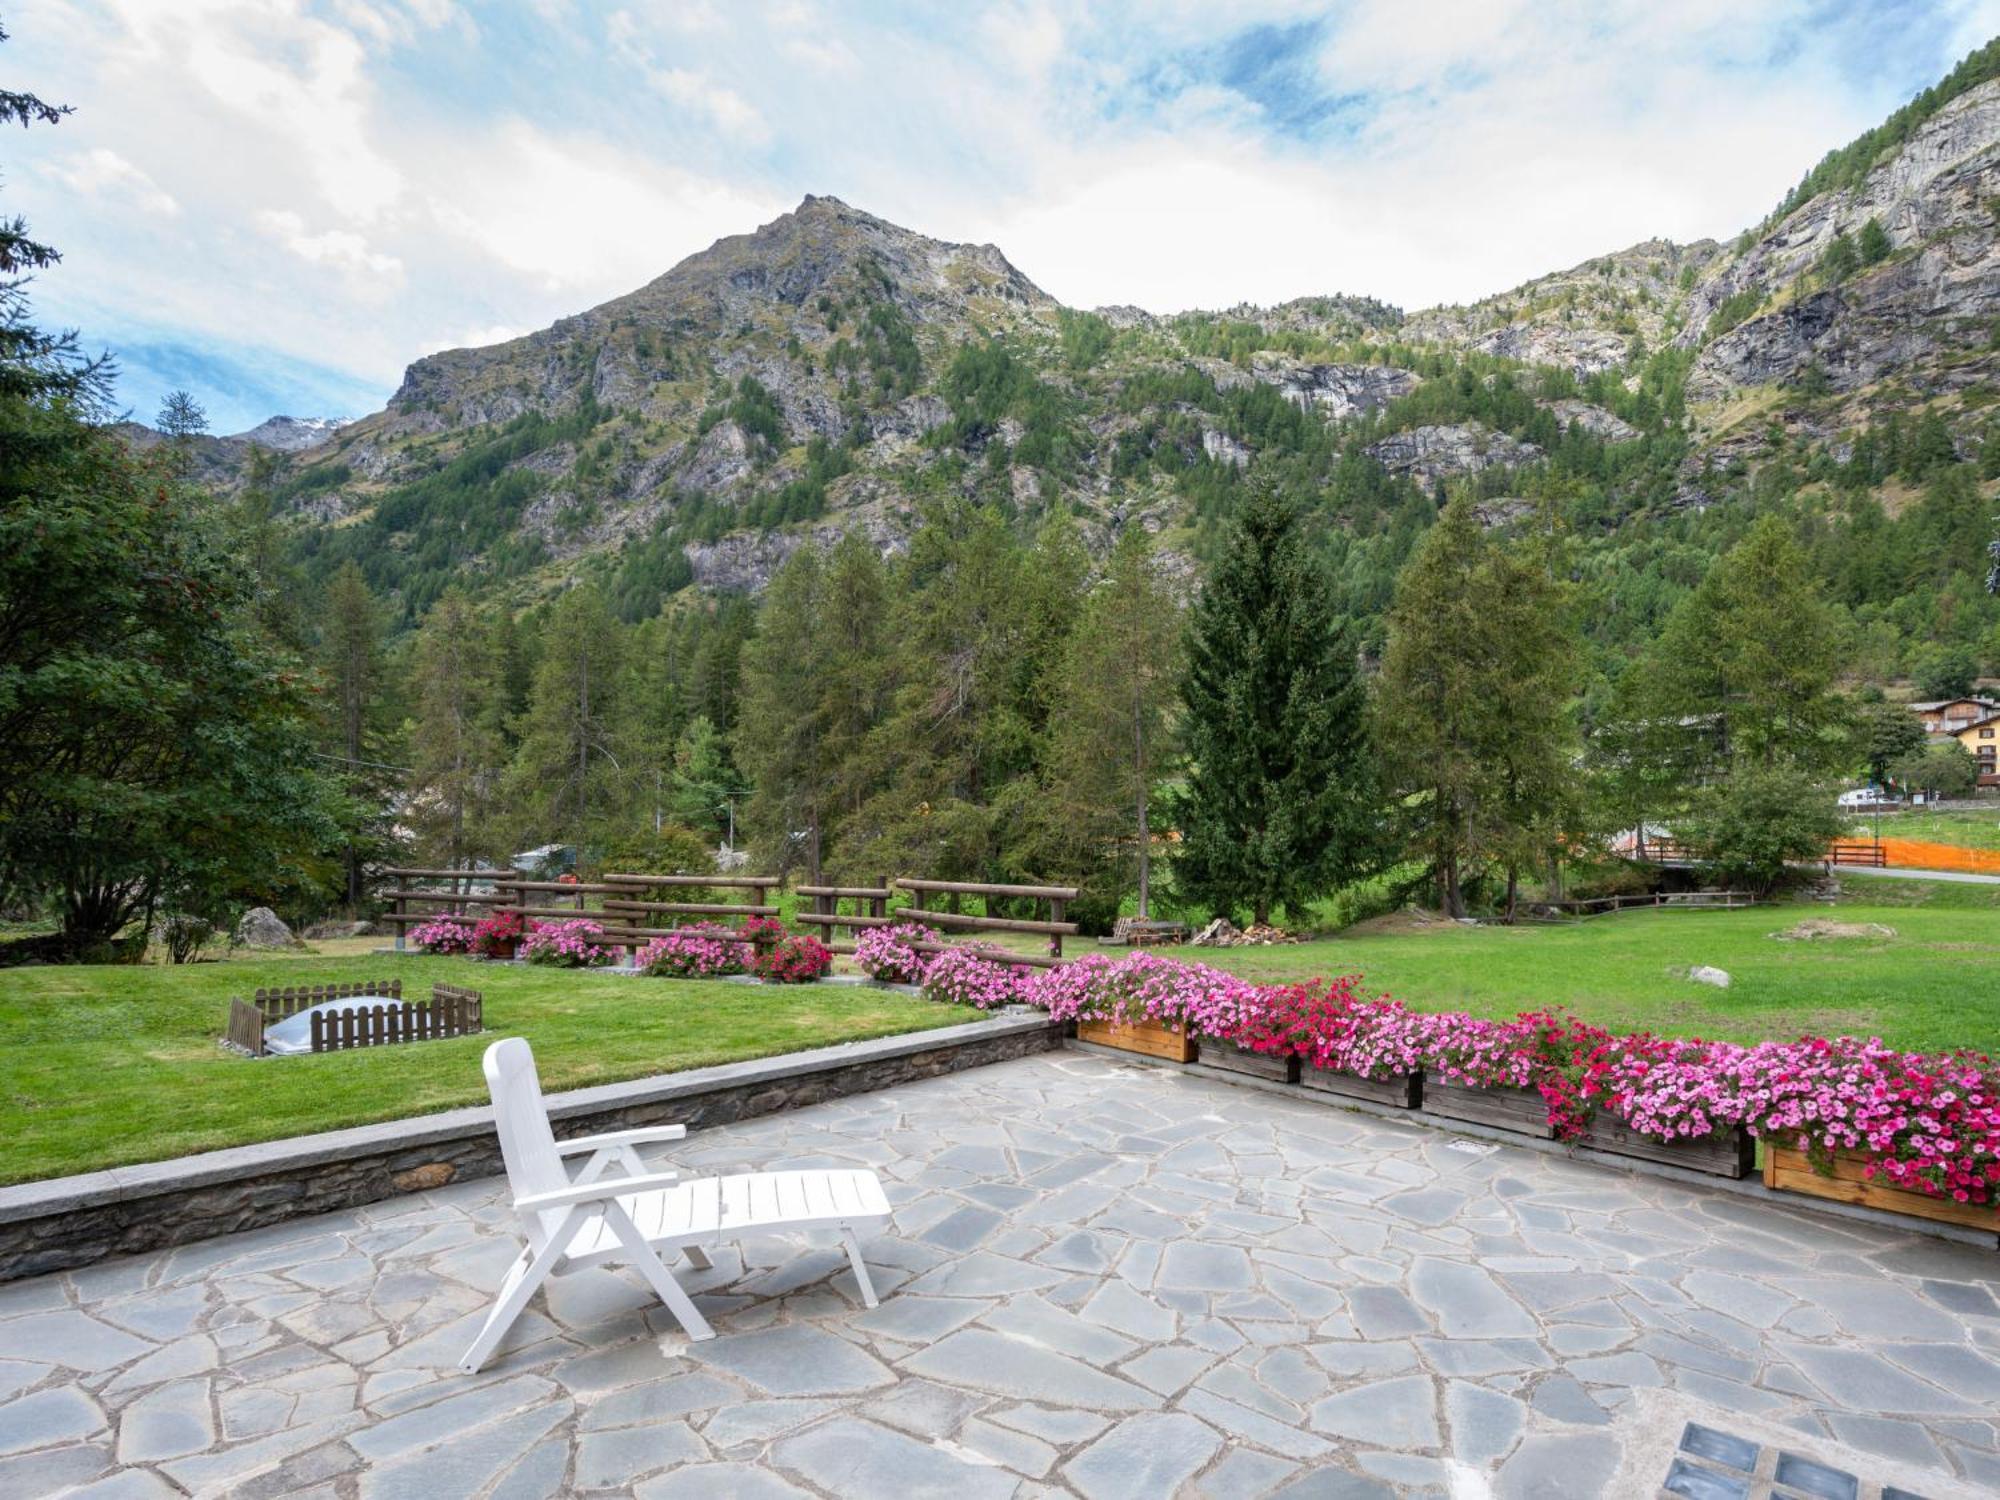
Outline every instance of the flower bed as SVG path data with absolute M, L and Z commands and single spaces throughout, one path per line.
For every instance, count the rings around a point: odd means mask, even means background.
M 1147 952 L 1139 952 L 1115 959 L 1094 953 L 1040 975 L 1032 987 L 1036 1003 L 1058 1020 L 1100 1020 L 1129 1023 L 1146 1022 L 1202 1036 L 1234 1036 L 1255 1013 L 1261 993 L 1257 985 L 1201 964 L 1181 962 Z
M 1201 1037 L 1209 1064 L 1278 1077 L 1276 1063 L 1297 1061 L 1303 1086 L 1423 1111 L 1729 1177 L 1747 1174 L 1757 1138 L 1781 1166 L 1772 1185 L 1912 1212 L 1928 1202 L 1931 1215 L 2000 1229 L 2000 1070 L 1984 1054 L 1900 1054 L 1873 1040 L 1808 1038 L 1750 1046 L 1639 1035 L 1617 1036 L 1558 1011 L 1531 1012 L 1504 1021 L 1410 1010 L 1387 998 L 1361 999 L 1352 978 L 1262 989 L 1203 966 L 1141 952 L 1115 961 L 1095 954 L 1039 976 L 1029 985 L 1029 999 L 1058 1019 L 1075 1020 L 1079 1037 L 1188 1061 Z M 1802 1187 L 1798 1171 L 1816 1172 L 1818 1189 Z
M 742 974 L 748 970 L 752 956 L 752 947 L 733 931 L 718 923 L 700 922 L 682 930 L 651 940 L 635 954 L 635 967 L 642 973 L 652 977 L 700 979 Z
M 922 971 L 921 988 L 924 998 L 935 1002 L 961 1004 L 981 1010 L 990 1010 L 1024 1002 L 1033 981 L 1021 966 L 991 957 L 996 950 L 975 945 L 958 945 L 934 955 Z
M 497 960 L 512 960 L 524 935 L 524 920 L 517 912 L 504 910 L 492 913 L 479 920 L 472 930 L 471 945 L 473 951 L 484 957 Z
M 854 954 L 857 964 L 871 979 L 887 984 L 920 984 L 924 979 L 932 958 L 914 944 L 933 940 L 932 930 L 915 923 L 897 923 L 892 925 L 865 929 L 856 940 Z
M 425 952 L 442 955 L 467 955 L 473 951 L 475 927 L 471 923 L 439 918 L 414 926 L 409 933 L 409 941 Z
M 564 920 L 532 923 L 521 942 L 520 953 L 529 963 L 546 966 L 576 968 L 607 966 L 615 962 L 619 952 L 616 946 L 600 943 L 604 928 L 589 917 Z
M 830 971 L 832 960 L 831 949 L 811 935 L 792 935 L 766 947 L 759 948 L 751 963 L 751 972 L 758 978 L 770 983 L 805 983 L 817 980 Z

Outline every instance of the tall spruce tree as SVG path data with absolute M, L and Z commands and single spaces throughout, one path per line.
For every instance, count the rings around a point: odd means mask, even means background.
M 414 647 L 414 712 L 408 735 L 411 795 L 404 816 L 418 833 L 423 861 L 457 868 L 476 854 L 497 854 L 491 822 L 505 751 L 488 706 L 499 691 L 491 630 L 459 588 L 448 588 L 423 619 Z
M 827 753 L 826 659 L 833 644 L 826 615 L 827 563 L 821 549 L 808 545 L 794 552 L 771 579 L 759 609 L 755 632 L 741 650 L 743 683 L 738 698 L 737 761 L 753 788 L 743 822 L 761 862 L 783 873 L 802 857 L 810 883 L 819 883 L 834 770 Z
M 1842 664 L 1841 624 L 1835 612 L 1821 599 L 1805 553 L 1784 521 L 1766 516 L 1708 570 L 1699 586 L 1674 609 L 1646 663 L 1650 715 L 1672 727 L 1673 751 L 1689 786 L 1722 774 L 1740 757 L 1765 766 L 1790 765 L 1825 776 L 1847 763 L 1851 707 L 1832 690 Z
M 1189 772 L 1173 807 L 1183 842 L 1174 870 L 1175 885 L 1187 896 L 1221 913 L 1248 909 L 1259 923 L 1281 906 L 1290 911 L 1375 867 L 1380 845 L 1374 766 L 1365 731 L 1365 699 L 1348 630 L 1335 610 L 1328 580 L 1309 549 L 1295 507 L 1268 487 L 1252 487 L 1242 503 L 1224 551 L 1192 611 L 1181 688 Z
M 581 845 L 598 835 L 623 832 L 618 819 L 627 789 L 623 635 L 599 590 L 586 584 L 567 591 L 552 608 L 541 633 L 540 655 L 522 724 L 521 740 L 506 780 L 506 795 L 521 817 L 520 835 L 543 840 L 563 839 Z
M 386 851 L 391 838 L 389 806 L 394 767 L 387 760 L 388 680 L 383 657 L 384 616 L 358 565 L 350 560 L 337 572 L 327 592 L 321 640 L 321 662 L 328 690 L 327 715 L 339 780 L 349 799 L 349 832 L 343 852 L 345 902 L 350 910 L 358 909 L 366 896 L 365 864 Z
M 876 879 L 885 871 L 868 872 L 848 859 L 847 824 L 877 788 L 877 773 L 866 753 L 873 728 L 886 716 L 895 684 L 895 662 L 886 647 L 890 606 L 890 577 L 879 551 L 863 533 L 850 530 L 836 542 L 826 561 L 823 597 L 824 652 L 820 687 L 825 711 L 822 750 L 829 767 L 828 802 L 834 813 L 834 868 L 845 878 Z
M 1085 601 L 1063 657 L 1052 672 L 1048 701 L 1060 706 L 1050 720 L 1038 810 L 1049 871 L 1075 877 L 1107 915 L 1114 915 L 1128 885 L 1136 881 L 1139 917 L 1149 916 L 1151 892 L 1151 799 L 1172 747 L 1169 718 L 1181 669 L 1181 611 L 1157 574 L 1150 537 L 1142 527 L 1128 524 L 1115 545 L 1101 580 Z

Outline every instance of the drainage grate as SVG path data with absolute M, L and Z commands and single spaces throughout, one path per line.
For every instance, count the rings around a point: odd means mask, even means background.
M 1922 1496 L 1897 1487 L 1878 1484 L 1786 1449 L 1764 1445 L 1691 1422 L 1685 1428 L 1678 1452 L 1661 1487 L 1662 1500 L 1925 1500 Z

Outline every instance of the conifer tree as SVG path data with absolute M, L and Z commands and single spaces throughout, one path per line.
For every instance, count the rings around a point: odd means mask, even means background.
M 328 695 L 328 715 L 338 777 L 351 804 L 350 826 L 343 854 L 346 904 L 356 910 L 366 897 L 365 865 L 384 852 L 390 836 L 389 794 L 396 768 L 389 762 L 387 725 L 392 722 L 388 679 L 383 659 L 384 615 L 357 564 L 350 560 L 335 574 L 327 593 L 320 648 Z
M 835 829 L 837 867 L 856 879 L 880 877 L 882 870 L 866 873 L 846 860 L 843 824 L 861 809 L 877 786 L 877 772 L 866 755 L 869 734 L 887 713 L 896 682 L 894 658 L 886 649 L 890 603 L 889 573 L 879 552 L 863 533 L 850 530 L 835 543 L 826 561 L 822 626 L 826 644 L 822 664 L 822 701 L 825 707 L 823 751 L 831 769 L 827 796 L 837 811 Z
M 1180 673 L 1181 613 L 1157 574 L 1150 537 L 1141 525 L 1127 524 L 1107 561 L 1104 578 L 1086 599 L 1046 697 L 1059 709 L 1051 716 L 1040 805 L 1043 840 L 1056 856 L 1050 869 L 1077 876 L 1113 915 L 1129 879 L 1136 879 L 1139 917 L 1149 916 L 1151 891 L 1150 802 L 1171 748 L 1168 718 Z
M 1174 809 L 1183 841 L 1173 876 L 1180 891 L 1220 913 L 1246 908 L 1262 923 L 1281 905 L 1290 911 L 1374 867 L 1379 846 L 1374 769 L 1365 734 L 1364 696 L 1348 631 L 1334 610 L 1328 581 L 1307 547 L 1295 507 L 1268 488 L 1256 486 L 1243 500 L 1223 554 L 1194 608 L 1186 640 L 1187 664 L 1180 684 L 1189 772 Z
M 414 646 L 414 714 L 408 738 L 412 795 L 405 816 L 418 832 L 425 862 L 456 868 L 476 854 L 496 854 L 490 823 L 505 751 L 487 706 L 499 690 L 492 651 L 492 633 L 461 589 L 454 587 L 445 592 L 424 618 Z
M 738 700 L 737 760 L 752 788 L 744 824 L 763 861 L 784 873 L 796 855 L 804 857 L 809 883 L 819 883 L 833 772 L 827 753 L 829 703 L 826 686 L 826 662 L 832 645 L 825 608 L 828 581 L 825 556 L 810 544 L 795 551 L 772 577 L 759 609 L 756 631 L 741 649 L 743 681 Z M 803 834 L 803 848 L 794 849 L 794 834 Z
M 1861 264 L 1865 266 L 1872 266 L 1887 258 L 1892 252 L 1893 247 L 1890 239 L 1879 219 L 1871 215 L 1864 225 L 1857 238 L 1857 248 Z
M 615 823 L 624 789 L 623 638 L 599 590 L 586 584 L 567 591 L 551 610 L 542 631 L 540 655 L 522 724 L 521 741 L 507 778 L 505 795 L 526 821 L 522 834 L 545 840 L 565 839 L 581 845 Z
M 1671 614 L 1646 664 L 1650 716 L 1672 727 L 1676 760 L 1686 785 L 1713 780 L 1741 757 L 1767 766 L 1789 764 L 1826 775 L 1845 763 L 1849 709 L 1832 690 L 1842 662 L 1839 619 L 1819 597 L 1803 550 L 1782 520 L 1766 516 L 1710 568 L 1700 584 Z
M 1049 613 L 1074 610 L 1060 598 L 1059 569 L 1032 580 L 1033 565 L 997 509 L 954 502 L 930 510 L 897 569 L 890 638 L 896 642 L 897 686 L 889 712 L 869 735 L 860 764 L 875 793 L 847 823 L 852 832 L 846 852 L 868 867 L 965 878 L 1004 871 L 1009 829 L 1020 820 L 1035 771 L 1039 728 L 1047 715 L 1040 682 L 1021 669 L 1022 657 L 1042 649 Z

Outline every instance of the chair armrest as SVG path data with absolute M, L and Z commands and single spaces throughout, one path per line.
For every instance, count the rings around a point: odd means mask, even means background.
M 678 1124 L 634 1128 L 629 1130 L 558 1140 L 556 1146 L 558 1153 L 566 1156 L 586 1151 L 605 1150 L 645 1143 L 683 1139 L 686 1134 L 686 1126 Z
M 528 1212 L 605 1201 L 671 1187 L 678 1182 L 678 1173 L 666 1172 L 646 1176 L 603 1179 L 587 1184 L 516 1198 L 513 1205 L 517 1211 Z

